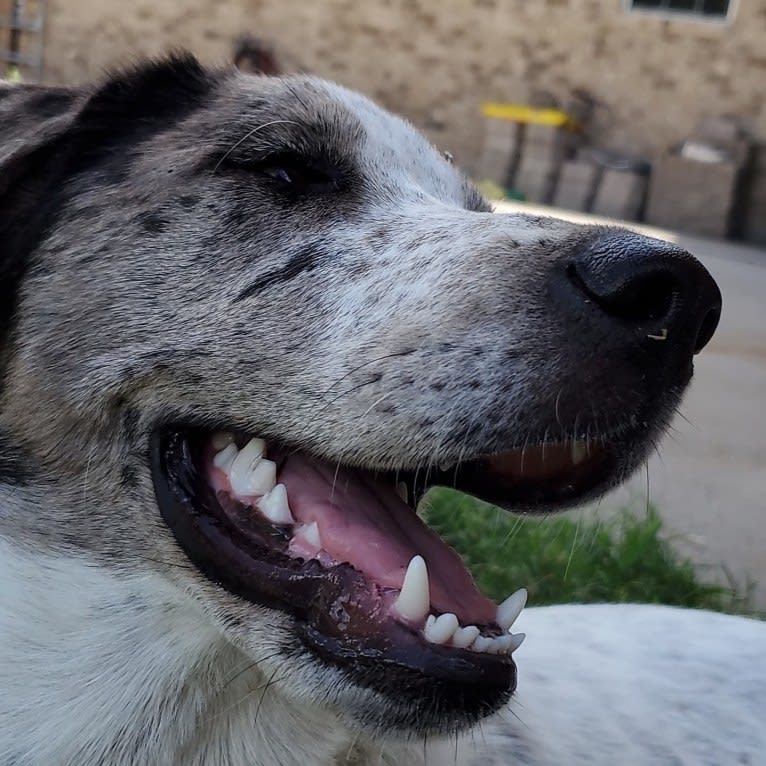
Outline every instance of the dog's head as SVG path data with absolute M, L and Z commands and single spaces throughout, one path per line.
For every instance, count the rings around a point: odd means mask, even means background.
M 413 507 L 427 486 L 445 484 L 523 511 L 552 510 L 602 494 L 640 465 L 662 432 L 692 375 L 692 357 L 712 336 L 720 311 L 719 290 L 699 262 L 672 245 L 619 230 L 527 216 L 495 215 L 466 178 L 410 126 L 354 93 L 311 77 L 257 78 L 233 72 L 204 72 L 193 60 L 178 58 L 115 76 L 93 91 L 12 88 L 0 93 L 11 127 L 2 139 L 0 189 L 3 354 L 0 433 L 5 479 L 47 487 L 37 515 L 6 519 L 4 532 L 93 559 L 118 571 L 148 566 L 177 585 L 178 599 L 196 599 L 229 639 L 269 673 L 291 656 L 290 679 L 271 678 L 281 693 L 323 704 L 370 728 L 407 733 L 445 731 L 470 723 L 506 701 L 516 684 L 510 628 L 520 595 L 499 608 L 479 593 L 459 559 L 416 515 Z

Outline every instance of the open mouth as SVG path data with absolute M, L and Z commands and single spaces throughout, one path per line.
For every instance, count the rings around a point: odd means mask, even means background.
M 205 431 L 193 428 L 166 428 L 153 435 L 153 475 L 160 511 L 189 558 L 207 577 L 245 599 L 284 611 L 294 616 L 300 640 L 317 655 L 367 687 L 390 691 L 392 676 L 397 676 L 414 696 L 427 685 L 459 708 L 467 722 L 503 704 L 515 688 L 516 672 L 512 656 L 524 636 L 511 630 L 527 598 L 523 588 L 496 605 L 479 591 L 457 553 L 415 514 L 416 500 L 428 485 L 449 485 L 490 500 L 545 507 L 571 501 L 600 485 L 616 466 L 615 451 L 603 443 L 576 441 L 527 447 L 429 471 L 408 470 L 377 472 L 336 464 L 245 433 Z

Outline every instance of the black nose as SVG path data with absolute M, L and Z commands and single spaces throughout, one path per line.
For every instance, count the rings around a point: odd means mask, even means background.
M 567 264 L 567 273 L 573 283 L 609 317 L 618 320 L 623 329 L 639 334 L 648 341 L 670 340 L 673 346 L 689 348 L 693 353 L 699 352 L 712 338 L 719 321 L 722 301 L 719 287 L 702 264 L 687 252 L 669 243 L 624 231 L 610 231 L 601 234 L 578 252 Z

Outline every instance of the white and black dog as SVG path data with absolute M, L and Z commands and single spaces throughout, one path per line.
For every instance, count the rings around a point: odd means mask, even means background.
M 498 607 L 479 592 L 460 560 L 413 512 L 425 488 L 440 483 L 525 511 L 554 510 L 601 494 L 640 466 L 668 423 L 692 374 L 692 358 L 713 335 L 722 305 L 718 288 L 698 261 L 672 245 L 619 230 L 534 217 L 496 215 L 468 181 L 409 125 L 341 87 L 308 77 L 269 78 L 205 69 L 182 56 L 115 75 L 93 89 L 6 87 L 0 91 L 0 758 L 1 766 L 114 765 L 284 766 L 340 763 L 753 764 L 764 754 L 766 628 L 757 621 L 654 607 L 563 607 L 527 611 L 518 694 L 514 653 L 522 637 L 510 631 L 525 598 L 521 590 Z

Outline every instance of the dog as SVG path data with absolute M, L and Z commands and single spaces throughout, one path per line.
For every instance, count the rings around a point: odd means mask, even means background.
M 113 764 L 256 765 L 404 763 L 754 763 L 763 751 L 763 625 L 752 620 L 644 606 L 556 607 L 525 611 L 522 588 L 497 606 L 479 592 L 459 557 L 415 514 L 426 488 L 445 484 L 524 512 L 549 512 L 598 496 L 640 467 L 672 416 L 692 375 L 692 360 L 715 332 L 722 300 L 714 280 L 691 255 L 672 245 L 618 229 L 523 215 L 496 215 L 463 174 L 408 124 L 340 86 L 307 76 L 276 78 L 209 70 L 184 53 L 115 73 L 93 88 L 6 86 L 0 94 L 0 764 Z M 521 651 L 520 623 L 532 634 Z

